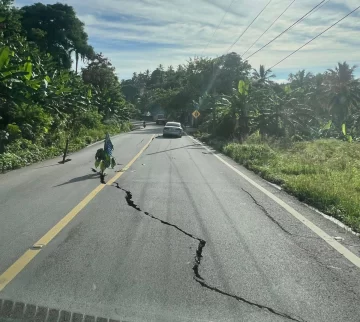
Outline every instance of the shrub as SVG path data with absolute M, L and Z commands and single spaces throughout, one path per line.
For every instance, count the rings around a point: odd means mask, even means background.
M 62 155 L 65 144 L 65 133 L 59 132 L 44 140 L 34 143 L 32 141 L 25 139 L 18 139 L 9 144 L 5 148 L 5 153 L 0 154 L 0 171 L 4 172 L 15 169 L 37 162 Z M 80 134 L 69 142 L 69 152 L 74 152 L 94 142 L 99 141 L 104 139 L 106 133 L 108 132 L 112 135 L 118 133 L 128 131 L 130 128 L 130 122 L 125 122 L 121 124 L 111 125 L 106 126 L 102 124 L 97 128 L 93 129 L 81 128 L 79 132 Z

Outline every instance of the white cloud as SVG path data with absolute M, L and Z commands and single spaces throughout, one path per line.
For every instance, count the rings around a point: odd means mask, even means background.
M 222 55 L 269 0 L 246 1 L 242 0 L 235 0 L 214 38 L 214 32 L 231 0 L 89 0 L 85 1 L 69 0 L 65 2 L 74 6 L 81 20 L 85 22 L 90 39 L 96 50 L 102 52 L 112 60 L 121 78 L 130 77 L 132 73 L 148 69 L 152 70 L 161 63 L 166 66 L 185 63 L 190 56 L 200 55 L 208 42 L 210 43 L 204 54 L 213 57 Z M 360 56 L 358 52 L 360 45 L 358 34 L 360 30 L 360 9 L 359 12 L 348 18 L 297 53 L 273 69 L 275 74 L 281 74 L 279 78 L 286 78 L 285 74 L 300 69 L 319 70 L 333 67 L 339 61 L 347 61 L 351 64 L 360 64 Z M 359 5 L 358 0 L 332 0 L 263 50 L 248 60 L 255 67 L 264 64 L 267 68 L 273 65 Z M 242 54 L 285 8 L 292 0 L 273 0 L 264 13 L 258 18 L 232 50 Z M 245 56 L 252 53 L 288 27 L 318 3 L 321 0 L 297 0 L 290 8 L 257 44 Z M 58 2 L 53 0 L 44 2 L 51 3 Z M 23 0 L 28 3 L 37 1 Z M 18 1 L 18 5 L 25 3 Z

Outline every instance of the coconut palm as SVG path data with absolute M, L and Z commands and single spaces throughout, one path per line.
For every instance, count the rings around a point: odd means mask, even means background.
M 294 88 L 308 88 L 310 85 L 313 78 L 313 74 L 304 70 L 300 70 L 295 74 L 290 74 L 288 79 L 291 84 L 291 87 Z
M 359 112 L 360 106 L 360 85 L 358 80 L 354 78 L 354 72 L 357 66 L 350 67 L 346 62 L 342 63 L 339 62 L 335 69 L 329 69 L 325 75 L 327 90 L 327 95 L 329 99 L 329 109 L 334 123 L 338 126 L 340 126 L 346 122 L 352 114 Z
M 292 90 L 288 87 L 284 88 L 280 92 L 271 87 L 264 87 L 252 92 L 252 97 L 250 101 L 252 108 L 252 130 L 258 130 L 260 134 L 280 137 L 280 136 L 300 134 L 301 135 L 308 135 L 311 131 L 311 126 L 316 123 L 313 111 L 307 105 L 302 102 L 305 100 L 299 99 L 299 91 Z
M 260 65 L 259 71 L 255 69 L 253 69 L 253 73 L 252 73 L 254 80 L 261 84 L 267 84 L 272 83 L 270 80 L 270 78 L 274 78 L 275 76 L 270 69 L 266 70 L 264 65 Z

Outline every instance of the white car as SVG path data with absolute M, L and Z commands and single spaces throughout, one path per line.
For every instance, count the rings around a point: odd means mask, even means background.
M 180 123 L 176 122 L 167 122 L 163 130 L 163 137 L 170 136 L 175 136 L 181 138 L 183 133 L 183 130 Z

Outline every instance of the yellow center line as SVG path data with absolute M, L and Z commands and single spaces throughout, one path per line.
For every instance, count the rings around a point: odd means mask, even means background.
M 50 242 L 79 214 L 81 210 L 85 208 L 86 206 L 105 186 L 104 184 L 101 184 L 92 191 L 82 200 L 64 217 L 44 235 L 33 245 L 45 246 Z M 20 273 L 41 250 L 41 248 L 37 249 L 29 249 L 10 266 L 4 273 L 0 275 L 0 292 Z M 142 148 L 139 152 L 123 169 L 128 169 L 140 156 L 150 144 L 153 139 L 154 139 L 155 135 L 153 135 L 146 145 Z M 118 179 L 122 176 L 124 172 L 119 172 L 114 175 L 107 183 L 107 185 L 111 185 Z

